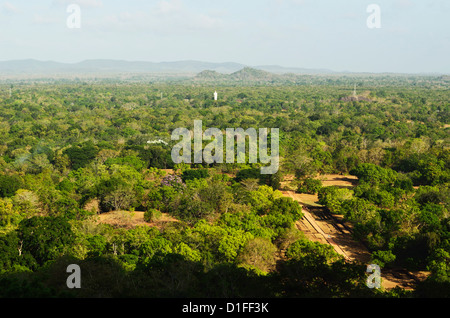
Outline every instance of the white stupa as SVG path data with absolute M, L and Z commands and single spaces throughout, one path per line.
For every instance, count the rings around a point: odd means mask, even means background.
M 218 99 L 218 95 L 217 91 L 215 91 L 214 96 L 214 100 L 217 101 Z

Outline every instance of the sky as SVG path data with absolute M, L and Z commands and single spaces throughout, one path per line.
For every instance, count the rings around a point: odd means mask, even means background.
M 0 61 L 28 59 L 74 63 L 90 59 L 108 59 L 157 62 L 191 60 L 210 62 L 235 62 L 251 66 L 270 65 L 357 72 L 430 73 L 441 73 L 450 74 L 450 0 L 222 0 L 0 0 Z M 379 28 L 369 28 L 366 20 L 374 18 L 367 9 L 372 3 L 380 7 Z M 73 18 L 74 12 L 67 11 L 70 4 L 77 4 L 80 9 L 80 28 L 69 28 L 67 20 Z

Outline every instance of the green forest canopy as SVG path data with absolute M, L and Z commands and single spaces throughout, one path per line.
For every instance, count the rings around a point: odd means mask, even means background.
M 333 213 L 341 214 L 354 225 L 355 238 L 369 246 L 374 261 L 383 267 L 396 266 L 431 271 L 432 275 L 409 296 L 447 296 L 450 289 L 449 146 L 449 85 L 441 78 L 361 78 L 357 88 L 365 98 L 349 101 L 353 88 L 348 77 L 328 79 L 317 77 L 314 82 L 279 85 L 225 85 L 220 88 L 190 83 L 94 82 L 75 81 L 16 83 L 12 92 L 0 95 L 0 296 L 22 295 L 35 296 L 64 295 L 79 296 L 218 297 L 237 296 L 290 297 L 319 296 L 330 297 L 397 295 L 367 289 L 365 285 L 365 269 L 345 262 L 328 247 L 308 242 L 293 224 L 303 216 L 298 203 L 281 196 L 279 189 L 283 174 L 295 175 L 301 191 L 318 193 L 321 203 Z M 205 126 L 219 128 L 279 128 L 281 133 L 280 148 L 282 163 L 280 174 L 266 177 L 257 174 L 258 164 L 174 165 L 171 159 L 171 132 L 178 127 L 192 128 L 194 119 L 202 120 Z M 127 229 L 96 223 L 91 219 L 97 213 L 86 209 L 86 203 L 97 199 L 100 213 L 112 211 L 146 211 L 153 218 L 165 212 L 180 221 L 162 229 L 142 227 Z M 84 290 L 68 293 L 64 285 L 65 265 L 75 261 L 95 275 Z M 360 183 L 353 189 L 329 188 L 312 181 L 316 175 L 329 173 L 357 175 Z M 162 169 L 175 169 L 182 171 L 178 177 L 167 177 Z M 220 101 L 211 100 L 214 90 L 220 91 Z M 117 281 L 108 283 L 107 275 L 115 275 Z M 45 279 L 50 272 L 56 279 Z M 143 283 L 139 289 L 135 284 L 136 280 Z M 168 143 L 151 143 L 159 139 Z M 177 288 L 171 283 L 176 276 Z M 235 179 L 223 173 L 236 174 Z

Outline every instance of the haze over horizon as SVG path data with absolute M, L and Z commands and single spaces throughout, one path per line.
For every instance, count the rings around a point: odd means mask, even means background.
M 223 63 L 232 62 L 250 66 L 265 65 L 311 69 L 328 69 L 336 72 L 385 73 L 429 73 L 450 74 L 450 2 L 443 0 L 420 1 L 416 0 L 335 1 L 327 0 L 250 0 L 242 1 L 234 0 L 222 1 L 154 0 L 150 1 L 132 0 L 126 2 L 115 0 L 44 0 L 34 4 L 24 0 L 0 1 L 0 61 L 31 59 L 64 63 L 76 63 L 94 59 L 149 62 L 202 61 L 213 63 Z M 67 25 L 67 6 L 73 3 L 78 4 L 81 10 L 81 29 L 70 29 Z M 369 29 L 366 22 L 370 14 L 365 10 L 373 2 L 381 7 L 381 29 Z

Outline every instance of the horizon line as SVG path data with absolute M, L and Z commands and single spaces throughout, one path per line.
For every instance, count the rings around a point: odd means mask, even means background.
M 85 62 L 94 61 L 107 61 L 114 62 L 137 63 L 162 64 L 167 63 L 176 63 L 189 62 L 221 65 L 228 64 L 233 64 L 241 66 L 243 68 L 274 67 L 285 69 L 295 69 L 309 71 L 321 71 L 320 75 L 358 74 L 372 74 L 381 75 L 385 74 L 389 75 L 419 75 L 448 76 L 450 75 L 450 73 L 446 73 L 433 71 L 411 72 L 379 71 L 381 72 L 367 71 L 356 71 L 342 70 L 338 71 L 333 69 L 312 67 L 312 68 L 296 66 L 289 66 L 277 64 L 269 64 L 251 65 L 244 63 L 230 61 L 220 62 L 214 62 L 202 60 L 191 59 L 169 60 L 161 61 L 139 60 L 120 59 L 108 58 L 91 58 L 80 60 L 76 62 L 66 62 L 48 59 L 31 58 L 0 60 L 0 63 L 16 62 L 33 61 L 43 63 L 54 63 L 74 66 Z M 283 74 L 293 73 L 291 72 L 287 72 Z M 208 68 L 203 71 L 209 70 Z M 266 71 L 270 73 L 272 71 Z M 319 75 L 318 73 L 313 75 Z

